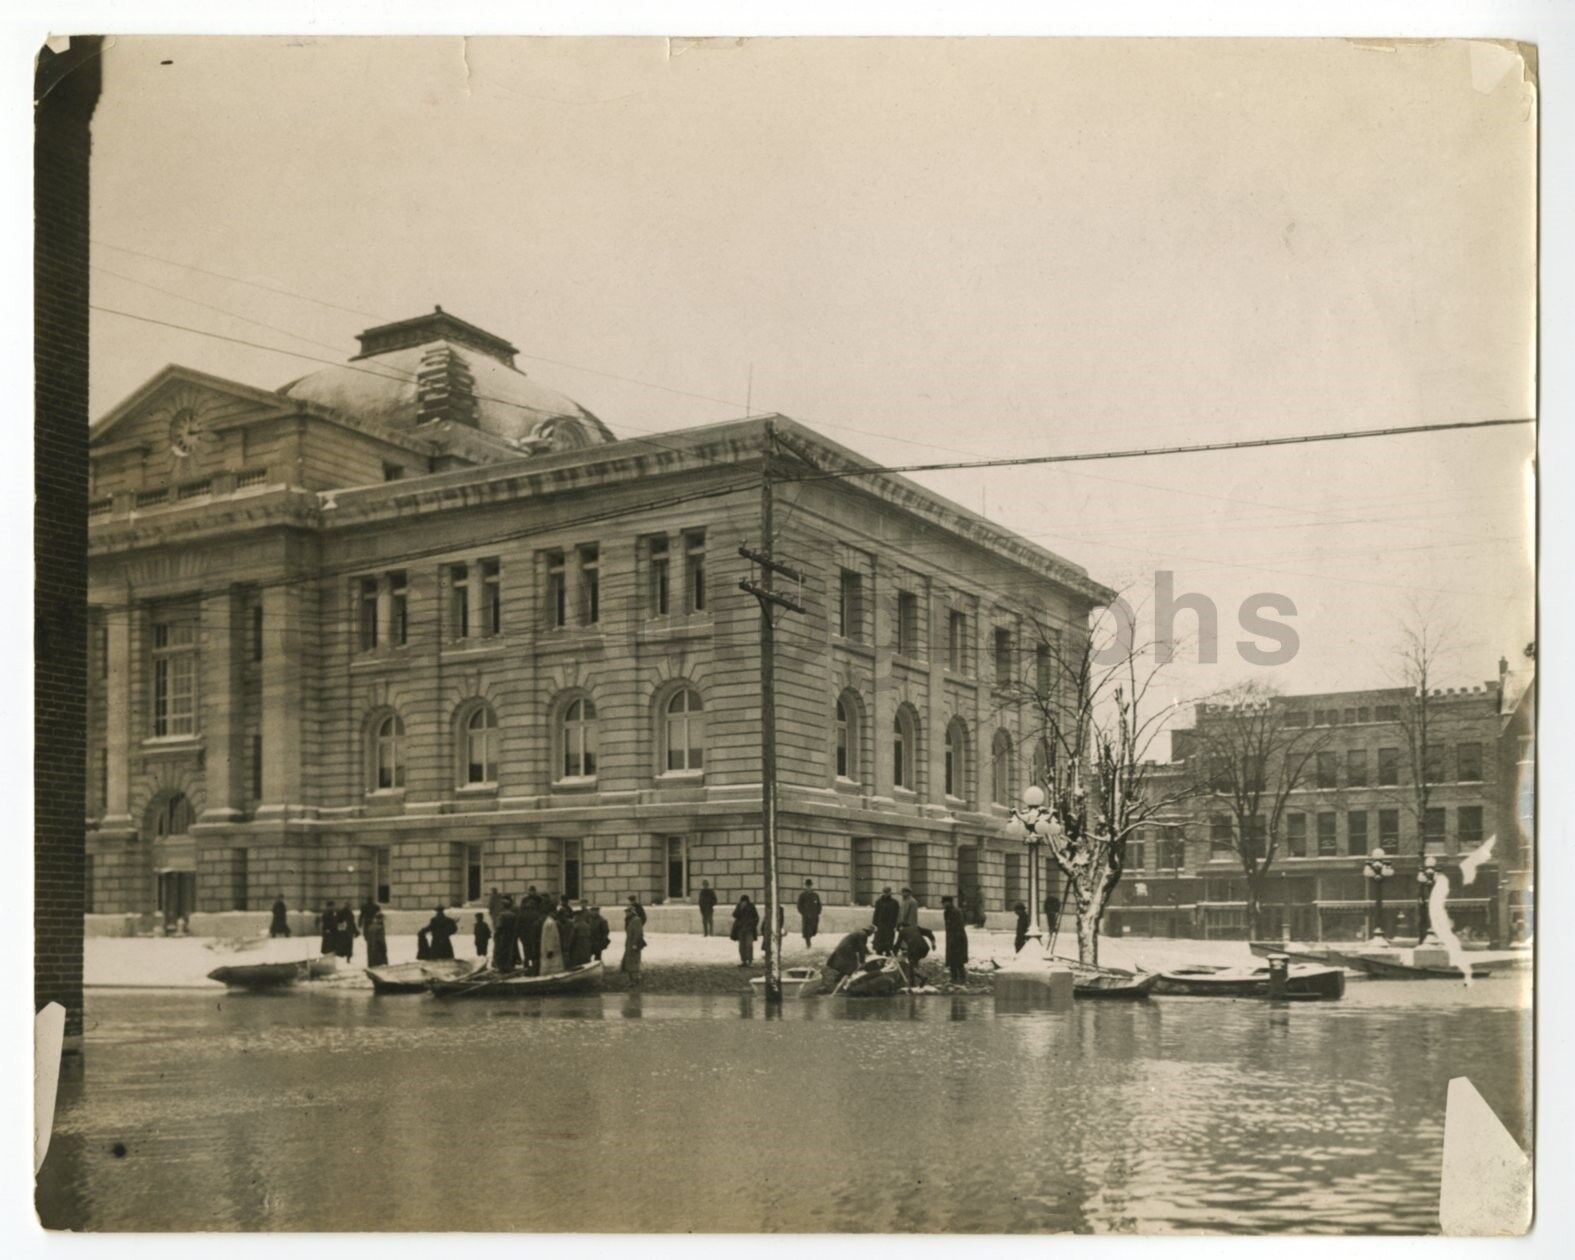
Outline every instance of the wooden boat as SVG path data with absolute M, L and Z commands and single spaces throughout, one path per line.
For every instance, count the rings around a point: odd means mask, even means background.
M 825 978 L 819 968 L 804 966 L 796 966 L 785 969 L 782 974 L 782 990 L 785 997 L 808 997 L 817 994 Z M 763 994 L 767 977 L 757 976 L 750 979 L 751 989 L 758 995 Z
M 908 990 L 907 979 L 901 967 L 891 958 L 869 960 L 859 970 L 844 978 L 834 993 L 850 997 L 889 997 Z
M 307 961 L 293 962 L 261 963 L 222 966 L 208 973 L 208 978 L 222 983 L 231 988 L 254 990 L 274 989 L 292 985 L 307 974 Z
M 1229 967 L 1196 965 L 1158 973 L 1151 991 L 1157 995 L 1242 997 L 1265 998 L 1269 997 L 1269 969 L 1265 967 Z M 1287 977 L 1286 998 L 1296 1000 L 1337 999 L 1344 995 L 1345 973 L 1340 967 L 1291 965 Z
M 475 970 L 474 964 L 460 960 L 431 960 L 387 965 L 364 969 L 376 993 L 389 995 L 426 993 L 433 979 L 453 979 L 464 976 Z
M 1464 970 L 1451 966 L 1417 966 L 1399 958 L 1372 956 L 1359 956 L 1355 962 L 1370 976 L 1377 979 L 1440 979 L 1465 980 Z M 1492 974 L 1493 967 L 1473 965 L 1471 971 L 1472 978 L 1482 978 Z
M 604 965 L 598 960 L 582 966 L 546 975 L 529 976 L 520 971 L 500 972 L 489 967 L 475 970 L 453 978 L 429 978 L 427 985 L 431 992 L 442 997 L 484 996 L 494 997 L 545 996 L 577 992 L 600 986 Z
M 1158 979 L 1158 973 L 1139 973 L 1084 964 L 1070 960 L 1056 959 L 1074 973 L 1074 997 L 1110 1000 L 1146 1000 Z

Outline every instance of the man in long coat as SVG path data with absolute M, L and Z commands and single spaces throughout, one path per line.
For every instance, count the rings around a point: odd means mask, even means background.
M 698 894 L 697 901 L 700 912 L 703 936 L 713 936 L 713 921 L 714 911 L 718 901 L 718 896 L 716 892 L 710 885 L 708 881 L 702 881 L 702 886 Z
M 881 955 L 889 955 L 893 952 L 900 915 L 900 905 L 888 886 L 875 901 L 873 912 L 873 951 Z
M 902 888 L 902 895 L 899 922 L 899 927 L 918 927 L 920 906 L 910 887 Z
M 364 932 L 367 951 L 367 966 L 374 967 L 387 965 L 388 959 L 386 936 L 386 925 L 380 906 L 367 922 Z
M 604 951 L 610 946 L 610 926 L 598 907 L 593 905 L 589 908 L 595 933 L 593 955 L 596 961 L 601 962 Z
M 561 973 L 564 969 L 564 963 L 560 928 L 556 917 L 548 916 L 542 920 L 540 934 L 539 975 L 551 975 Z
M 950 896 L 943 896 L 942 901 L 945 935 L 946 963 L 952 984 L 966 985 L 966 964 L 968 960 L 968 953 L 966 927 L 963 913 Z
M 494 886 L 490 891 L 488 899 L 488 918 L 495 935 L 497 927 L 501 914 L 504 901 L 508 899 Z
M 539 898 L 535 898 L 533 893 L 527 892 L 516 917 L 516 931 L 522 948 L 525 970 L 528 975 L 536 975 L 540 973 L 542 929 L 545 917 L 542 911 Z
M 511 972 L 515 966 L 518 947 L 517 942 L 518 919 L 511 896 L 505 896 L 501 901 L 493 944 L 493 967 L 500 972 Z
M 435 910 L 432 918 L 427 925 L 430 937 L 430 957 L 435 960 L 444 959 L 451 959 L 455 957 L 452 944 L 452 937 L 458 929 L 458 923 L 447 917 L 440 905 Z
M 805 879 L 804 889 L 797 898 L 797 908 L 801 918 L 801 930 L 806 948 L 811 947 L 814 936 L 817 934 L 822 905 L 819 895 L 814 890 L 811 880 Z
M 353 957 L 354 943 L 359 934 L 356 924 L 355 913 L 348 901 L 339 910 L 337 915 L 335 939 L 336 943 L 335 952 L 348 962 Z
M 337 953 L 337 930 L 338 914 L 335 901 L 330 900 L 325 903 L 325 907 L 320 917 L 320 954 L 327 955 Z
M 271 908 L 270 937 L 289 937 L 291 932 L 288 920 L 288 910 L 282 895 L 276 899 Z
M 572 968 L 583 966 L 589 963 L 596 951 L 596 930 L 594 920 L 587 906 L 582 903 L 577 907 L 571 923 L 570 937 L 565 950 L 567 967 Z

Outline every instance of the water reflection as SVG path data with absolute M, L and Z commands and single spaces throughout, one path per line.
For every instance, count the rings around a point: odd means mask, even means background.
M 98 1229 L 284 1229 L 1169 1231 L 1174 1230 L 1435 1231 L 1444 1098 L 1450 1076 L 1467 1074 L 1523 1144 L 1529 1127 L 1529 1024 L 1512 985 L 1492 991 L 1490 979 L 1462 996 L 1427 984 L 1353 986 L 1354 1000 L 1328 1005 L 1189 1000 L 1074 1005 L 1067 1009 L 1002 1016 L 987 997 L 790 1001 L 771 1014 L 749 997 L 588 996 L 516 1003 L 356 1000 L 303 993 L 261 1002 L 178 994 L 93 996 L 84 1066 L 63 1076 L 55 1138 L 39 1182 L 39 1207 L 47 1223 Z M 629 1134 L 661 1152 L 630 1171 Z M 346 1168 L 370 1162 L 376 1176 L 346 1177 Z

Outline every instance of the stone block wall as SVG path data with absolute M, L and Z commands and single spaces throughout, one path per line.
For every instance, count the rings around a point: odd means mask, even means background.
M 149 856 L 145 845 L 118 837 L 111 839 L 96 839 L 91 847 L 93 888 L 92 901 L 95 912 L 101 914 L 138 914 L 148 911 L 155 902 L 156 895 L 149 863 Z

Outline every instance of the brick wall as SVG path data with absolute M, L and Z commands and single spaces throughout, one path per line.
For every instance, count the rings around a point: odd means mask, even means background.
M 90 121 L 100 92 L 100 39 L 77 37 L 62 53 L 40 50 L 35 75 L 35 492 L 35 1010 L 54 1000 L 67 1008 L 66 1036 L 81 1037 L 84 842 L 86 669 L 86 563 L 89 193 Z

